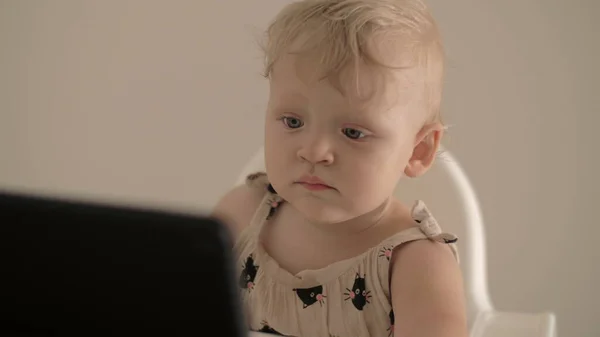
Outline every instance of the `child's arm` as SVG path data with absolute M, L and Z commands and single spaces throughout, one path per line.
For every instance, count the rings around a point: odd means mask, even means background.
M 457 262 L 450 250 L 443 244 L 426 240 L 419 240 L 400 246 L 394 253 L 391 268 L 391 293 L 396 327 L 394 337 L 468 337 L 468 330 L 466 320 L 466 307 L 461 273 Z
M 259 189 L 250 187 L 244 184 L 234 188 L 225 194 L 218 202 L 210 215 L 222 221 L 229 228 L 235 242 L 239 234 L 245 227 L 249 225 L 252 218 L 259 206 L 265 193 Z

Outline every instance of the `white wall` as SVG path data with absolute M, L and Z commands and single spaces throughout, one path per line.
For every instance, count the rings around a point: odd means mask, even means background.
M 161 0 L 64 0 L 46 1 L 0 0 L 0 186 L 197 210 L 208 210 L 236 177 L 236 172 L 262 140 L 262 113 L 265 104 L 266 84 L 260 77 L 261 57 L 255 41 L 268 20 L 285 2 L 280 0 L 227 1 Z M 599 336 L 598 310 L 600 275 L 597 244 L 600 232 L 594 209 L 599 180 L 594 175 L 600 168 L 594 135 L 599 119 L 597 85 L 600 49 L 596 33 L 600 27 L 594 15 L 600 11 L 600 3 L 594 0 L 556 1 L 552 0 L 456 1 L 429 0 L 445 33 L 450 68 L 444 105 L 447 123 L 455 124 L 445 142 L 465 166 L 479 192 L 488 224 L 491 292 L 499 309 L 531 311 L 550 310 L 557 312 L 560 336 Z

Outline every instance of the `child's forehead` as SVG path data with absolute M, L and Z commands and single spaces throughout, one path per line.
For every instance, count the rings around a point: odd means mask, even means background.
M 314 94 L 322 94 L 351 106 L 353 110 L 386 111 L 398 106 L 407 106 L 420 96 L 422 90 L 420 73 L 416 68 L 398 69 L 384 68 L 364 62 L 350 62 L 343 68 L 336 72 L 328 73 L 319 68 L 319 56 L 307 55 L 297 55 L 287 54 L 279 59 L 274 65 L 271 78 L 271 89 L 274 93 L 305 100 Z

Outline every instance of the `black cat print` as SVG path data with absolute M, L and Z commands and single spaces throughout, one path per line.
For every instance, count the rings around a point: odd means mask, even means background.
M 246 260 L 243 267 L 239 280 L 239 285 L 242 289 L 246 289 L 251 290 L 254 288 L 256 275 L 259 268 L 256 264 L 251 254 Z
M 316 303 L 323 304 L 326 297 L 323 293 L 323 286 L 319 285 L 311 288 L 303 289 L 294 289 L 298 297 L 303 304 L 303 308 L 306 308 Z
M 345 301 L 350 300 L 356 309 L 362 311 L 366 305 L 370 303 L 369 301 L 371 297 L 370 291 L 366 290 L 366 282 L 364 274 L 361 278 L 360 274 L 356 274 L 352 289 L 345 289 L 348 291 L 343 294 L 346 296 Z

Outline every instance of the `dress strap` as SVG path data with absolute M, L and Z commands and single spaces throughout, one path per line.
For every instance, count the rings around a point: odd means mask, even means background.
M 416 226 L 408 228 L 393 235 L 381 243 L 382 251 L 389 259 L 394 248 L 408 242 L 419 240 L 427 239 L 449 245 L 456 259 L 458 260 L 458 251 L 455 244 L 458 240 L 457 236 L 451 233 L 443 232 L 440 226 L 423 201 L 417 200 L 413 206 L 411 212 L 411 216 L 415 222 Z
M 371 261 L 376 261 L 376 263 L 380 281 L 379 286 L 382 292 L 390 299 L 390 287 L 389 282 L 390 262 L 396 248 L 406 243 L 419 240 L 429 240 L 448 245 L 458 263 L 459 261 L 459 256 L 456 244 L 458 240 L 457 236 L 451 233 L 443 232 L 440 226 L 426 206 L 425 203 L 419 200 L 412 207 L 411 214 L 416 226 L 406 229 L 395 234 L 388 238 L 378 247 L 377 254 L 371 257 Z
M 246 181 L 246 185 L 252 188 L 263 189 L 265 192 L 264 196 L 251 221 L 249 228 L 257 235 L 259 234 L 265 222 L 271 218 L 283 200 L 276 192 L 273 187 L 269 182 L 266 173 L 262 172 L 257 172 L 247 176 Z
M 414 205 L 412 209 L 412 217 L 419 225 L 419 229 L 425 236 L 428 239 L 449 245 L 453 253 L 458 262 L 459 260 L 458 250 L 456 244 L 458 237 L 451 233 L 443 232 L 439 224 L 426 206 L 424 202 L 419 199 Z

